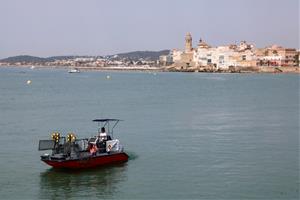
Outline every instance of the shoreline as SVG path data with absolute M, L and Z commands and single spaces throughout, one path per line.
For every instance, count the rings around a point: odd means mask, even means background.
M 60 69 L 67 70 L 75 68 L 79 69 L 81 71 L 133 71 L 156 72 L 161 72 L 194 73 L 211 73 L 226 74 L 230 73 L 243 74 L 300 74 L 300 67 L 269 67 L 271 66 L 265 67 L 257 67 L 252 69 L 247 69 L 239 68 L 235 70 L 213 70 L 208 68 L 200 69 L 180 69 L 161 67 L 121 67 L 117 66 L 103 67 L 98 67 L 76 66 L 77 67 L 69 66 L 52 66 L 38 65 L 34 65 L 33 69 Z M 33 65 L 0 65 L 0 68 L 26 68 L 31 69 Z

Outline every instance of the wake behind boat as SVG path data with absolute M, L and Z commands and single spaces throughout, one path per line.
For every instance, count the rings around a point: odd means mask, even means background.
M 92 121 L 99 123 L 98 134 L 90 138 L 77 139 L 74 133 L 70 133 L 65 137 L 61 136 L 60 133 L 56 132 L 51 134 L 52 140 L 39 140 L 39 150 L 52 150 L 51 154 L 46 153 L 41 156 L 41 160 L 47 164 L 55 168 L 67 168 L 71 169 L 86 168 L 96 167 L 98 166 L 124 162 L 128 161 L 128 155 L 124 152 L 124 148 L 120 143 L 118 139 L 113 139 L 113 130 L 120 120 L 118 119 L 96 119 Z M 109 125 L 112 123 L 112 126 Z

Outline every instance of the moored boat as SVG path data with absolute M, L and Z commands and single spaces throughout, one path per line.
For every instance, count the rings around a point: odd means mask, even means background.
M 41 160 L 54 168 L 67 168 L 71 169 L 90 168 L 105 165 L 124 162 L 128 161 L 128 155 L 124 152 L 124 148 L 120 143 L 118 139 L 113 139 L 113 130 L 120 120 L 116 119 L 95 119 L 94 122 L 97 122 L 99 127 L 97 135 L 89 138 L 77 139 L 74 133 L 68 133 L 66 137 L 61 136 L 59 132 L 52 133 L 52 140 L 39 140 L 39 150 L 52 150 L 51 154 L 46 153 L 41 156 Z M 113 122 L 112 126 L 109 125 Z
M 72 68 L 74 69 L 71 69 L 67 72 L 72 73 L 80 73 L 80 70 L 76 68 Z

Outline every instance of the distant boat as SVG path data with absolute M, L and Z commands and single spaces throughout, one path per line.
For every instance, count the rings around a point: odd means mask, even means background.
M 71 69 L 67 72 L 72 73 L 80 73 L 80 70 L 76 68 L 72 69 Z
M 30 69 L 34 69 L 36 67 L 32 65 L 30 68 Z

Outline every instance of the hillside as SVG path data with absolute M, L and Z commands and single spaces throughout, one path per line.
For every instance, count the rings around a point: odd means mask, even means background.
M 59 56 L 45 57 L 47 58 L 33 56 L 27 55 L 18 55 L 20 56 L 16 56 L 10 57 L 0 60 L 0 62 L 15 63 L 19 62 L 24 63 L 39 63 L 52 62 L 56 60 L 63 60 L 74 59 L 78 57 L 88 57 L 86 56 Z
M 160 51 L 138 51 L 123 53 L 112 55 L 107 56 L 105 57 L 111 60 L 118 60 L 127 59 L 136 61 L 141 59 L 144 60 L 151 61 L 155 61 L 159 59 L 159 56 L 169 54 L 169 50 L 164 50 Z M 52 62 L 56 60 L 66 60 L 85 57 L 94 57 L 96 56 L 58 56 L 46 57 L 46 58 L 27 55 L 18 55 L 20 56 L 16 56 L 10 57 L 0 60 L 0 62 L 8 63 L 12 64 L 17 63 L 38 63 L 40 64 L 48 62 Z M 101 57 L 102 56 L 98 56 L 96 57 Z
M 18 55 L 20 56 L 16 56 L 10 57 L 0 60 L 0 62 L 13 63 L 21 62 L 21 63 L 23 62 L 28 63 L 26 62 L 37 63 L 41 63 L 49 61 L 47 60 L 49 59 L 38 57 L 26 55 Z
M 120 58 L 127 58 L 135 61 L 141 59 L 148 60 L 150 60 L 154 61 L 159 59 L 159 56 L 164 55 L 165 55 L 169 54 L 170 50 L 164 50 L 160 51 L 138 51 L 123 53 L 116 54 L 110 56 L 114 56 L 116 55 Z

